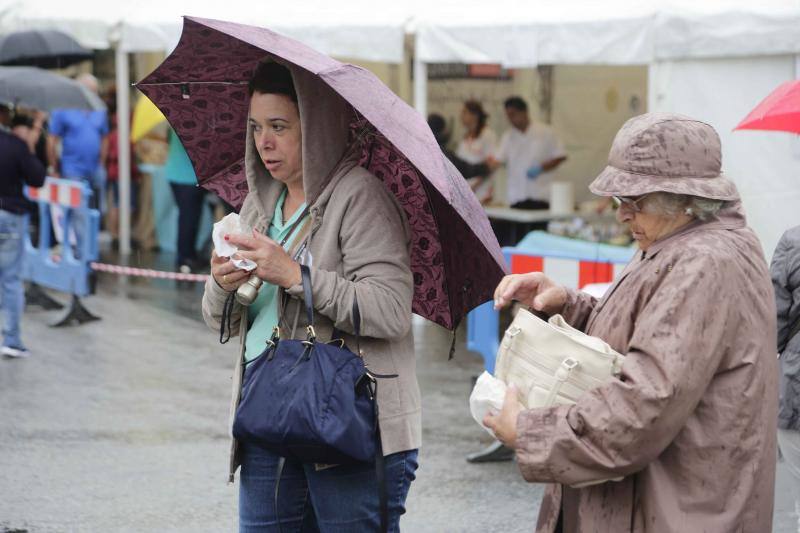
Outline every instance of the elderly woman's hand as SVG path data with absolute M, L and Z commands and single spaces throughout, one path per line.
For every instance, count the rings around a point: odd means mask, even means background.
M 250 272 L 236 268 L 232 261 L 227 257 L 221 257 L 217 255 L 216 251 L 212 251 L 211 266 L 211 273 L 217 284 L 223 289 L 230 292 L 235 290 L 249 279 Z
M 257 265 L 255 272 L 258 277 L 267 282 L 287 289 L 300 283 L 302 279 L 300 265 L 291 258 L 281 245 L 264 235 L 253 230 L 252 236 L 233 234 L 226 236 L 226 240 L 238 247 L 237 257 L 254 261 Z
M 502 409 L 500 413 L 495 415 L 490 413 L 485 416 L 483 420 L 483 424 L 493 431 L 498 440 L 508 447 L 513 449 L 516 447 L 517 433 L 517 419 L 522 407 L 518 399 L 518 391 L 514 385 L 510 385 L 507 390 Z
M 567 291 L 563 286 L 559 285 L 539 271 L 534 273 L 508 275 L 503 278 L 494 293 L 494 309 L 500 309 L 505 307 L 515 300 L 536 310 L 549 315 L 560 313 L 567 301 Z

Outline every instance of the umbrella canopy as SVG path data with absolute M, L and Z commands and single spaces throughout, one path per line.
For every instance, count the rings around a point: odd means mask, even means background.
M 304 69 L 319 77 L 351 105 L 357 118 L 353 126 L 364 141 L 361 164 L 379 178 L 401 203 L 412 229 L 411 265 L 415 280 L 414 312 L 452 330 L 470 309 L 490 299 L 505 270 L 502 254 L 483 210 L 463 178 L 442 153 L 423 117 L 388 89 L 369 71 L 333 60 L 296 41 L 262 28 L 187 16 L 178 47 L 155 71 L 136 85 L 162 110 L 181 140 L 195 168 L 199 183 L 239 207 L 248 189 L 244 172 L 245 137 L 249 103 L 247 83 L 259 60 L 267 55 Z
M 794 80 L 783 83 L 771 93 L 759 104 L 736 126 L 735 130 L 749 129 L 754 130 L 773 130 L 800 133 L 800 80 Z
M 90 91 L 74 80 L 34 67 L 0 67 L 0 102 L 13 106 L 19 105 L 47 111 L 63 108 L 90 110 L 105 110 L 105 105 L 98 95 Z
M 151 102 L 148 97 L 142 95 L 137 101 L 133 112 L 133 116 L 131 128 L 130 139 L 132 142 L 136 142 L 143 138 L 147 133 L 160 124 L 166 121 L 166 117 L 161 112 L 156 105 Z
M 82 46 L 70 36 L 60 31 L 43 29 L 16 32 L 0 36 L 0 65 L 15 66 L 35 66 L 43 68 L 62 68 L 92 58 L 92 52 Z

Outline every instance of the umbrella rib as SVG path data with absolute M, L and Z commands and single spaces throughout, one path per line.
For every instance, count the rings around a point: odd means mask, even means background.
M 180 82 L 158 82 L 142 83 L 142 82 L 134 84 L 136 87 L 143 86 L 153 86 L 176 85 L 184 85 L 188 84 L 201 85 L 246 85 L 249 83 L 246 81 L 182 81 Z

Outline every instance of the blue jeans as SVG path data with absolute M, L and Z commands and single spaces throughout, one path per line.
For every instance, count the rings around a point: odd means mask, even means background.
M 328 533 L 372 533 L 380 530 L 380 515 L 379 496 L 374 463 L 337 466 L 317 471 L 314 465 L 287 460 L 281 475 L 278 506 L 281 533 L 315 532 Z M 239 517 L 240 533 L 278 532 L 274 496 L 278 456 L 257 446 L 241 443 L 242 462 L 240 476 Z M 416 477 L 418 450 L 411 450 L 385 456 L 385 474 L 388 502 L 388 531 L 399 532 L 400 516 L 405 513 L 405 501 L 411 483 Z
M 28 216 L 23 214 L 16 214 L 0 209 L 0 292 L 2 299 L 0 306 L 4 314 L 3 333 L 4 337 L 3 346 L 18 348 L 24 348 L 20 336 L 20 323 L 21 315 L 24 309 L 24 292 L 21 277 L 22 263 L 24 255 L 24 240 L 27 230 Z

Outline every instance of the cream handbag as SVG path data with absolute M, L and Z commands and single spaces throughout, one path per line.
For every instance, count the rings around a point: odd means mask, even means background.
M 526 309 L 520 309 L 501 341 L 495 365 L 495 376 L 509 385 L 514 383 L 519 391 L 519 400 L 527 408 L 549 407 L 555 404 L 573 404 L 585 392 L 618 377 L 625 357 L 615 351 L 601 339 L 589 336 L 569 326 L 561 315 L 554 315 L 546 322 L 540 319 Z

